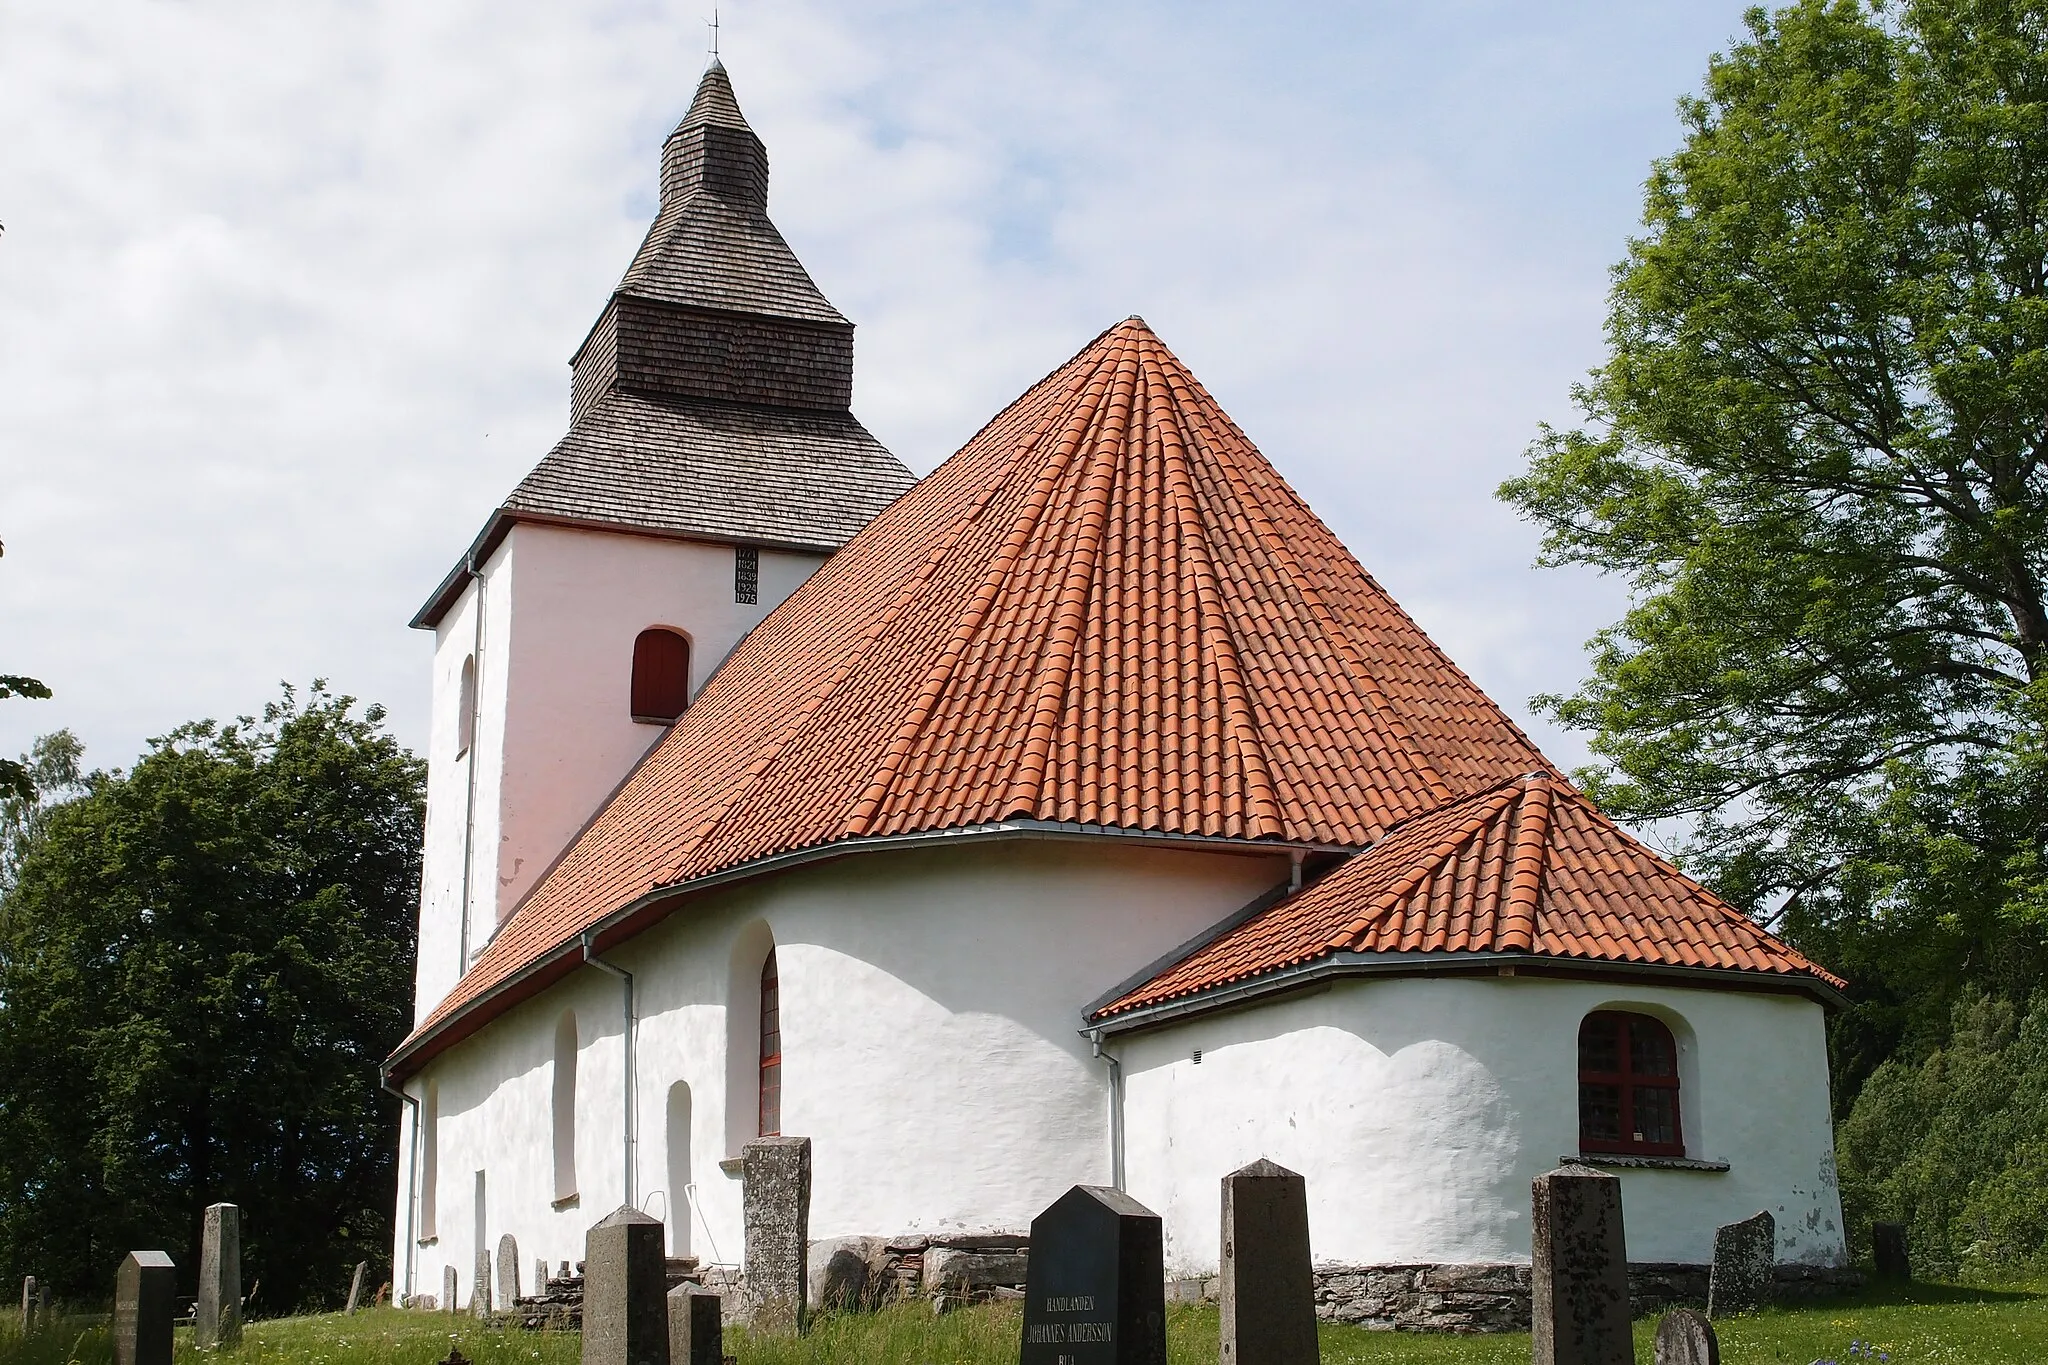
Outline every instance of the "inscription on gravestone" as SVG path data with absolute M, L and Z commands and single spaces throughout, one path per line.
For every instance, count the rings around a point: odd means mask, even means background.
M 115 1365 L 170 1365 L 172 1358 L 175 1278 L 175 1267 L 170 1257 L 161 1251 L 130 1251 L 117 1270 L 113 1328 Z
M 1762 1211 L 1751 1218 L 1719 1227 L 1714 1240 L 1707 1313 L 1709 1319 L 1759 1308 L 1767 1303 L 1771 1294 L 1776 1253 L 1775 1220 L 1768 1211 Z
M 1162 1223 L 1159 1217 L 1123 1192 L 1107 1187 L 1075 1186 L 1034 1219 L 1031 1228 L 1020 1365 L 1166 1365 Z
M 1535 1365 L 1633 1365 L 1634 1360 L 1620 1179 L 1588 1167 L 1566 1166 L 1536 1177 L 1532 1194 L 1532 1360 Z

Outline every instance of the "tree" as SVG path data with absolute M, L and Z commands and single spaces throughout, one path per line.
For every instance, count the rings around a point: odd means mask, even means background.
M 1575 393 L 1587 425 L 1543 434 L 1501 495 L 1544 529 L 1544 563 L 1590 565 L 1628 579 L 1633 607 L 1592 642 L 1593 675 L 1574 696 L 1537 699 L 1563 724 L 1590 732 L 1597 765 L 1582 778 L 1624 820 L 1674 822 L 1683 859 L 1735 900 L 1768 915 L 1851 974 L 1860 1004 L 1836 1035 L 1844 1092 L 1902 1040 L 1925 1051 L 1945 1035 L 1960 982 L 1975 981 L 2022 1003 L 2041 974 L 2048 720 L 2048 5 L 2041 0 L 1801 0 L 1775 13 L 1749 12 L 1745 39 L 1711 62 L 1703 96 L 1683 101 L 1684 143 L 1648 179 L 1643 233 L 1614 272 L 1606 361 Z
M 102 1298 L 119 1255 L 132 1247 L 164 1246 L 193 1283 L 203 1206 L 224 1199 L 244 1208 L 244 1281 L 262 1280 L 262 1304 L 283 1309 L 335 1300 L 353 1261 L 387 1256 L 395 1188 L 396 1105 L 378 1091 L 377 1065 L 408 1029 L 423 802 L 423 765 L 383 731 L 383 711 L 331 695 L 318 683 L 302 700 L 290 689 L 257 720 L 189 724 L 154 742 L 131 772 L 91 773 L 82 794 L 35 814 L 4 892 L 5 928 L 0 930 L 0 1263 L 33 1268 L 61 1293 Z

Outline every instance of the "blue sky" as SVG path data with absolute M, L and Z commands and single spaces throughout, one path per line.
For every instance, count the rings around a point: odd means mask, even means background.
M 0 3 L 0 668 L 42 677 L 57 698 L 0 704 L 0 754 L 63 724 L 111 767 L 181 720 L 256 710 L 283 681 L 315 678 L 387 707 L 408 743 L 424 740 L 429 641 L 403 624 L 502 497 L 566 425 L 567 363 L 652 216 L 658 143 L 682 113 L 703 63 L 708 4 L 357 3 Z M 1674 107 L 1740 27 L 1741 5 L 1700 0 L 1566 5 L 837 4 L 723 3 L 723 49 L 741 104 L 770 149 L 772 217 L 857 331 L 856 411 L 915 471 L 929 470 L 1018 392 L 1120 317 L 1142 313 L 1392 593 L 1518 717 L 1532 693 L 1570 689 L 1584 672 L 1583 641 L 1625 605 L 1619 585 L 1588 573 L 1532 569 L 1536 535 L 1491 497 L 1542 421 L 1570 421 L 1569 386 L 1599 360 L 1606 276 L 1636 222 L 1643 177 L 1680 137 Z M 1554 758 L 1582 761 L 1581 740 L 1535 725 Z

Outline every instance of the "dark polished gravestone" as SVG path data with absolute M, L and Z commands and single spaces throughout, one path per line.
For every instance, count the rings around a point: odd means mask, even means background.
M 1709 1319 L 1695 1310 L 1680 1307 L 1664 1315 L 1659 1321 L 1654 1340 L 1654 1365 L 1720 1365 L 1717 1335 Z
M 1769 1211 L 1761 1211 L 1753 1217 L 1717 1228 L 1714 1240 L 1707 1311 L 1708 1318 L 1719 1318 L 1732 1313 L 1755 1310 L 1767 1305 L 1772 1293 L 1776 1255 L 1775 1219 Z
M 1105 1187 L 1075 1186 L 1038 1216 L 1031 1224 L 1020 1365 L 1166 1365 L 1162 1221 L 1158 1216 L 1121 1191 Z
M 113 1346 L 116 1365 L 170 1365 L 172 1358 L 176 1276 L 174 1262 L 162 1251 L 133 1251 L 124 1257 L 117 1271 L 113 1321 Z
M 1587 1167 L 1566 1165 L 1537 1177 L 1533 1184 L 1531 1233 L 1532 1365 L 1634 1365 L 1621 1183 L 1618 1177 Z
M 1911 1281 L 1910 1255 L 1906 1225 L 1894 1223 L 1876 1223 L 1872 1224 L 1875 1278 L 1880 1281 L 1906 1283 Z
M 1305 1181 L 1302 1176 L 1263 1158 L 1223 1178 L 1220 1256 L 1220 1365 L 1315 1365 L 1319 1358 Z

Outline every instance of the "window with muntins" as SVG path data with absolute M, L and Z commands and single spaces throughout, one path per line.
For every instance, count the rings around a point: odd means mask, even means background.
M 763 965 L 760 988 L 760 1069 L 758 1135 L 765 1137 L 780 1135 L 780 1115 L 782 1054 L 779 1023 L 779 983 L 775 953 L 771 949 Z
M 630 713 L 633 721 L 666 724 L 675 721 L 687 707 L 690 669 L 690 642 L 678 632 L 663 628 L 651 628 L 641 632 L 635 641 L 632 666 Z
M 1598 1011 L 1585 1017 L 1579 1033 L 1579 1084 L 1580 1148 L 1582 1152 L 1680 1157 L 1684 1155 L 1676 1045 L 1667 1026 L 1650 1016 L 1616 1011 Z

